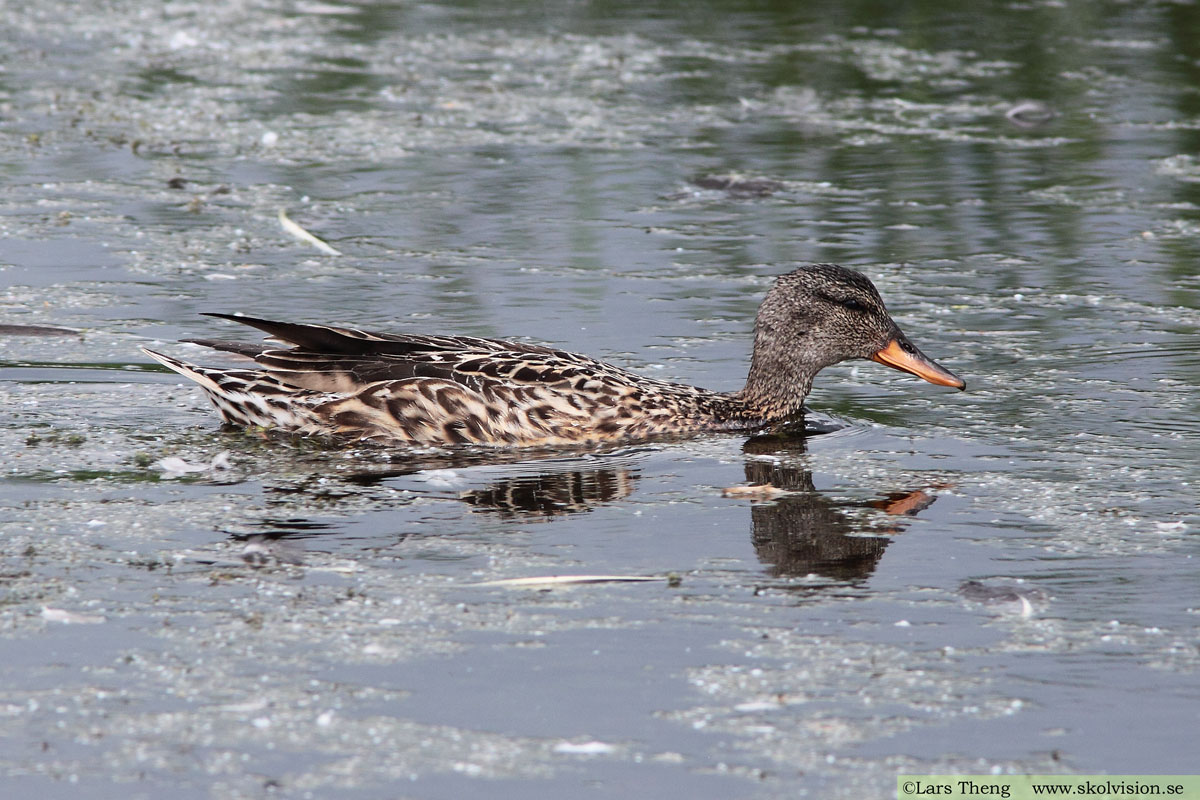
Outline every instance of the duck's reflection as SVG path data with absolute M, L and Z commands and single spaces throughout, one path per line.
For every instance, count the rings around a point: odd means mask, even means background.
M 746 481 L 753 487 L 770 487 L 770 492 L 751 496 L 751 539 L 757 555 L 772 577 L 817 575 L 841 582 L 858 581 L 872 574 L 892 536 L 904 530 L 906 518 L 931 504 L 934 498 L 920 490 L 894 492 L 874 501 L 836 502 L 817 490 L 805 461 L 806 441 L 804 434 L 753 437 L 744 444 Z M 604 469 L 546 472 L 502 478 L 483 488 L 460 492 L 459 498 L 477 510 L 495 512 L 507 518 L 547 519 L 588 510 L 598 505 L 624 498 L 632 492 L 639 475 L 635 469 Z M 873 508 L 884 512 L 888 517 L 855 513 L 859 508 Z
M 861 580 L 873 572 L 892 536 L 904 530 L 903 515 L 912 515 L 931 504 L 934 499 L 923 491 L 895 492 L 881 499 L 862 503 L 837 503 L 815 489 L 810 472 L 799 457 L 807 450 L 805 437 L 754 437 L 743 448 L 749 457 L 745 465 L 746 478 L 752 486 L 769 486 L 784 492 L 765 502 L 751 502 L 752 541 L 759 559 L 767 566 L 769 574 L 778 577 L 817 575 L 839 581 Z M 861 506 L 876 508 L 895 518 L 884 524 L 869 524 L 848 511 Z
M 566 514 L 589 511 L 596 505 L 624 498 L 632 492 L 637 476 L 636 471 L 627 469 L 598 469 L 560 473 L 547 473 L 501 479 L 484 488 L 461 492 L 458 497 L 479 511 L 493 511 L 506 518 L 525 517 L 536 519 L 547 519 Z
M 843 583 L 863 580 L 873 572 L 893 536 L 905 530 L 906 518 L 929 506 L 935 499 L 921 490 L 892 492 L 874 500 L 851 502 L 833 500 L 815 488 L 811 471 L 807 468 L 805 434 L 754 437 L 744 443 L 746 486 L 729 494 L 750 499 L 751 540 L 757 555 L 771 577 L 819 576 Z M 607 466 L 590 469 L 569 469 L 579 462 L 561 461 L 553 466 L 543 463 L 539 472 L 521 473 L 517 463 L 504 467 L 515 472 L 493 478 L 480 488 L 462 487 L 461 470 L 485 464 L 435 458 L 341 476 L 343 480 L 362 486 L 380 484 L 394 478 L 421 478 L 437 496 L 455 498 L 479 512 L 496 514 L 504 518 L 545 521 L 586 511 L 630 496 L 641 474 L 622 456 L 614 466 L 610 456 L 596 459 Z M 860 513 L 863 508 L 875 508 L 886 515 Z
M 624 498 L 632 492 L 639 472 L 631 467 L 613 466 L 591 469 L 558 469 L 543 461 L 540 471 L 494 477 L 483 487 L 458 491 L 454 496 L 481 512 L 493 512 L 505 518 L 550 519 L 563 515 L 588 511 L 599 505 Z M 343 480 L 361 486 L 377 485 L 396 478 L 421 478 L 433 488 L 453 491 L 461 479 L 460 471 L 475 467 L 510 466 L 521 463 L 517 455 L 486 460 L 468 452 L 467 458 L 431 457 L 409 461 L 401 468 L 377 468 L 340 476 Z

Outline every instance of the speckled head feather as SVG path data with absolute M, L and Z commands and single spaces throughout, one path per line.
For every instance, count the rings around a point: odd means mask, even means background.
M 757 431 L 798 418 L 817 371 L 847 358 L 870 358 L 939 384 L 963 388 L 963 381 L 922 355 L 891 320 L 875 287 L 860 273 L 832 264 L 806 266 L 778 278 L 758 310 L 750 371 L 744 389 L 730 394 L 647 378 L 588 357 L 542 346 L 473 337 L 385 334 L 331 326 L 280 322 L 221 314 L 215 316 L 255 327 L 292 347 L 281 348 L 217 340 L 194 340 L 201 344 L 254 359 L 261 369 L 216 369 L 199 367 L 147 350 L 157 361 L 201 384 L 226 422 L 298 433 L 394 443 L 507 445 L 516 446 L 573 444 L 710 431 Z
M 762 302 L 755 323 L 753 357 L 746 385 L 740 394 L 741 399 L 771 419 L 799 414 L 817 371 L 849 358 L 869 358 L 902 333 L 890 317 L 874 285 L 861 273 L 834 264 L 816 264 L 801 268 L 778 278 Z

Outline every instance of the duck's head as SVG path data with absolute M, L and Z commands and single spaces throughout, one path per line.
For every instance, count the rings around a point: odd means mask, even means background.
M 831 263 L 805 266 L 778 278 L 761 305 L 756 319 L 754 348 L 750 374 L 741 397 L 774 418 L 799 413 L 816 373 L 824 367 L 852 358 L 866 358 L 912 374 L 935 384 L 964 390 L 966 382 L 929 358 L 913 345 L 890 317 L 875 286 L 863 274 Z

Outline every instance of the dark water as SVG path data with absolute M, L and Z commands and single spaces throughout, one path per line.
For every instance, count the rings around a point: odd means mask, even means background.
M 1191 773 L 1200 713 L 1200 569 L 1196 486 L 1200 470 L 1200 15 L 1194 3 L 635 4 L 63 3 L 5 4 L 0 92 L 0 327 L 0 348 L 0 457 L 0 782 L 11 796 L 182 797 L 891 797 L 897 772 Z M 960 395 L 862 361 L 822 372 L 809 404 L 833 432 L 793 442 L 716 437 L 608 450 L 480 459 L 328 448 L 221 431 L 198 391 L 146 363 L 142 344 L 198 359 L 178 338 L 232 335 L 208 310 L 416 331 L 524 337 L 590 353 L 656 376 L 732 390 L 744 379 L 753 312 L 772 277 L 803 261 L 838 261 L 869 273 L 912 340 L 969 382 Z M 563 573 L 659 576 L 660 581 L 551 588 L 476 584 Z M 327 256 L 280 230 L 279 208 L 344 253 Z M 787 491 L 776 498 L 725 496 L 722 490 L 764 482 Z

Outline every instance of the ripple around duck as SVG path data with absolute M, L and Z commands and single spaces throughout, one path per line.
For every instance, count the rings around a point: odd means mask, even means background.
M 869 430 L 866 425 L 833 414 L 809 411 L 806 415 L 806 433 L 811 436 L 820 436 L 824 442 L 830 442 L 850 439 L 867 434 Z

